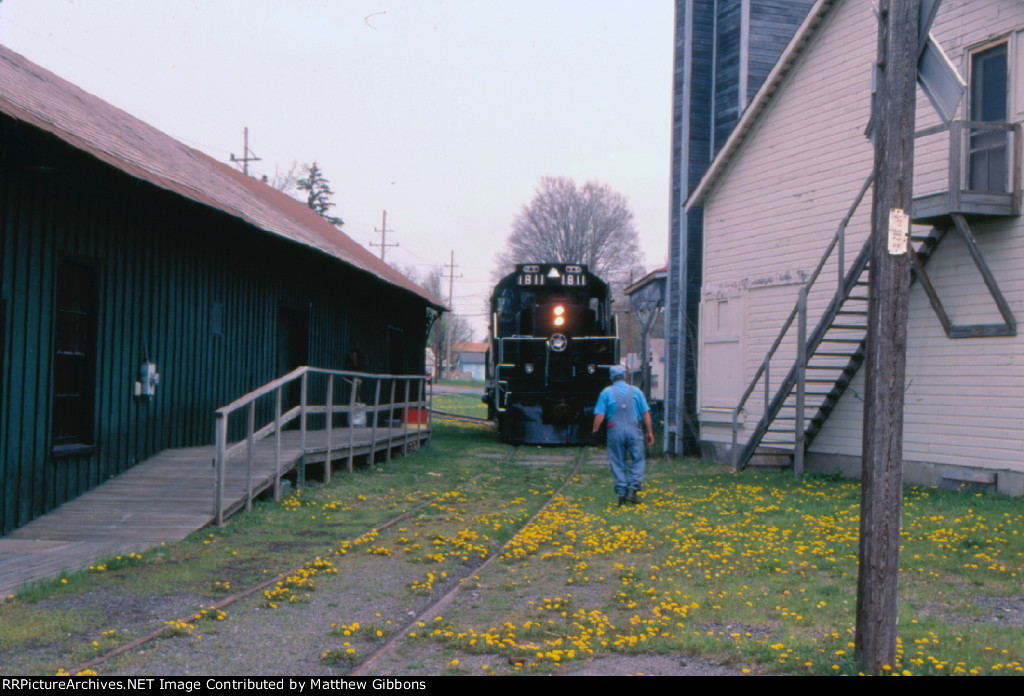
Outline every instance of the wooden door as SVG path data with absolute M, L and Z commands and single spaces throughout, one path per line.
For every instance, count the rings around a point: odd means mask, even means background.
M 971 73 L 970 120 L 985 122 L 1006 122 L 1008 115 L 1007 43 L 1002 43 L 973 54 L 971 58 Z M 974 191 L 1003 192 L 1008 191 L 1008 133 L 1004 131 L 989 130 L 978 128 L 971 131 L 969 141 L 967 188 Z

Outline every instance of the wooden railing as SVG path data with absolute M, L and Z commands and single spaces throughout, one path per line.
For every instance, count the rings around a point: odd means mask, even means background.
M 866 246 L 848 267 L 846 260 L 846 229 L 873 182 L 873 175 L 868 175 L 814 270 L 799 290 L 798 302 L 790 313 L 732 413 L 732 435 L 731 452 L 733 468 L 738 471 L 742 469 L 760 442 L 791 390 L 797 388 L 797 408 L 794 438 L 794 451 L 802 451 L 804 412 L 804 370 L 808 358 L 814 351 L 828 327 L 826 322 L 819 322 L 809 341 L 807 334 L 807 297 L 829 261 L 834 257 L 837 269 L 836 290 L 823 317 L 834 318 L 862 272 L 867 262 Z M 764 401 L 762 415 L 742 451 L 739 445 L 739 419 L 750 397 L 757 392 L 760 384 Z M 795 342 L 796 361 L 781 379 L 772 384 L 770 364 L 788 336 Z
M 975 215 L 1019 215 L 1021 211 L 1022 156 L 1021 151 L 1021 124 L 1008 122 L 953 121 L 918 131 L 915 135 L 919 143 L 915 157 L 914 214 L 916 218 L 933 218 L 958 212 Z M 947 139 L 947 145 L 940 144 L 943 138 Z
M 282 459 L 282 432 L 295 421 L 299 436 L 300 461 L 305 459 L 310 417 L 323 421 L 326 440 L 325 482 L 330 480 L 332 452 L 347 452 L 347 468 L 351 472 L 356 448 L 355 434 L 359 426 L 371 431 L 371 453 L 382 435 L 381 444 L 389 453 L 394 441 L 407 442 L 411 409 L 428 415 L 432 394 L 425 375 L 387 375 L 300 367 L 222 407 L 215 412 L 216 469 L 213 513 L 218 525 L 222 525 L 225 513 L 224 492 L 227 467 L 231 459 L 244 456 L 246 469 L 245 503 L 248 510 L 260 484 L 252 478 L 256 443 L 274 436 L 274 464 L 273 483 L 275 500 L 280 498 L 280 480 L 291 465 Z M 245 413 L 244 438 L 229 444 L 232 414 Z M 257 412 L 268 413 L 266 401 L 272 399 L 272 417 L 257 426 Z M 372 383 L 373 405 L 359 400 L 363 388 Z M 346 425 L 340 435 L 334 421 L 340 413 Z M 305 477 L 304 460 L 297 467 L 300 486 Z M 297 405 L 285 407 L 287 400 L 294 399 L 297 385 Z M 394 427 L 397 414 L 401 427 Z

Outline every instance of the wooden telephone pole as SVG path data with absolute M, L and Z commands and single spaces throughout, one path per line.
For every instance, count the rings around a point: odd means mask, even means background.
M 448 308 L 453 311 L 453 282 L 456 277 L 462 278 L 462 274 L 456 276 L 454 272 L 458 265 L 454 263 L 454 250 L 451 250 L 451 259 L 449 263 L 444 265 L 448 270 L 449 289 L 448 300 Z M 446 335 L 445 358 L 447 362 L 448 369 L 452 370 L 452 331 L 454 328 L 454 320 Z
M 921 0 L 881 0 L 879 10 L 879 37 L 875 95 L 872 118 L 875 153 L 875 176 L 872 220 L 864 418 L 862 480 L 855 655 L 863 670 L 876 674 L 886 665 L 895 665 L 902 482 L 903 418 L 910 263 L 907 253 L 912 196 L 916 86 L 920 50 L 919 21 Z
M 243 172 L 247 177 L 249 174 L 248 163 L 252 161 L 261 161 L 261 158 L 255 156 L 249 148 L 248 141 L 248 128 L 244 126 L 243 135 L 243 156 L 239 158 L 232 153 L 230 155 L 230 160 L 235 163 L 241 162 L 243 165 Z
M 381 236 L 381 240 L 380 243 L 370 242 L 369 246 L 380 246 L 380 258 L 383 262 L 385 259 L 385 252 L 387 247 L 396 247 L 400 245 L 397 242 L 393 243 L 386 243 L 386 236 L 387 232 L 394 232 L 394 230 L 388 230 L 386 223 L 386 210 L 384 210 L 382 214 L 382 228 L 378 230 L 375 227 L 375 232 L 379 232 Z

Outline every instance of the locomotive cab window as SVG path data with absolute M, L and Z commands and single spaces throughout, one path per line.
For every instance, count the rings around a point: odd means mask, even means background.
M 498 315 L 499 321 L 506 321 L 512 316 L 512 311 L 509 294 L 511 293 L 505 292 L 496 297 L 495 303 L 495 310 Z
M 604 334 L 607 328 L 603 310 L 603 303 L 597 298 L 591 298 L 589 302 L 588 316 L 589 320 L 588 333 L 593 334 Z

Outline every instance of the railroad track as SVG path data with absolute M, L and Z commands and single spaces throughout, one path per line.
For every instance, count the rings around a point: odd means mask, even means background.
M 562 465 L 571 467 L 561 483 L 528 518 L 512 530 L 506 543 L 490 550 L 487 557 L 470 566 L 464 566 L 464 573 L 451 584 L 450 588 L 418 610 L 412 618 L 385 643 L 352 668 L 346 675 L 361 676 L 402 645 L 417 623 L 439 612 L 453 600 L 462 588 L 470 585 L 469 579 L 483 571 L 496 559 L 501 557 L 503 550 L 537 518 L 573 480 L 586 458 L 586 449 L 581 447 L 547 451 L 541 462 L 530 448 L 514 447 L 503 462 L 508 463 L 520 462 L 527 467 L 540 464 L 556 466 Z M 70 675 L 93 669 L 117 656 L 141 647 L 168 634 L 165 626 L 89 660 L 71 670 Z M 284 577 L 295 574 L 323 555 L 245 590 L 234 594 L 209 607 L 206 611 L 221 610 L 272 587 Z M 401 522 L 413 519 L 425 509 L 442 500 L 446 494 L 441 494 L 365 531 L 356 538 L 375 532 L 379 533 Z M 177 620 L 182 624 L 188 624 L 198 618 L 194 611 Z M 345 557 L 333 557 L 333 561 L 342 569 Z M 484 473 L 471 478 L 470 483 Z M 472 419 L 486 423 L 483 419 Z
M 586 456 L 585 448 L 574 448 L 571 460 L 572 466 L 571 470 L 562 483 L 533 514 L 517 527 L 507 542 L 491 552 L 486 559 L 470 568 L 457 580 L 449 590 L 431 602 L 414 616 L 401 630 L 396 632 L 393 637 L 352 669 L 347 676 L 363 676 L 373 667 L 403 644 L 416 625 L 431 616 L 438 613 L 452 601 L 462 588 L 469 585 L 469 580 L 484 570 L 496 559 L 500 558 L 502 551 L 547 508 L 553 501 L 573 480 Z M 517 446 L 508 460 L 513 463 L 522 450 Z
M 441 411 L 436 409 L 430 409 L 431 415 L 442 419 L 494 427 L 494 422 L 490 420 Z

